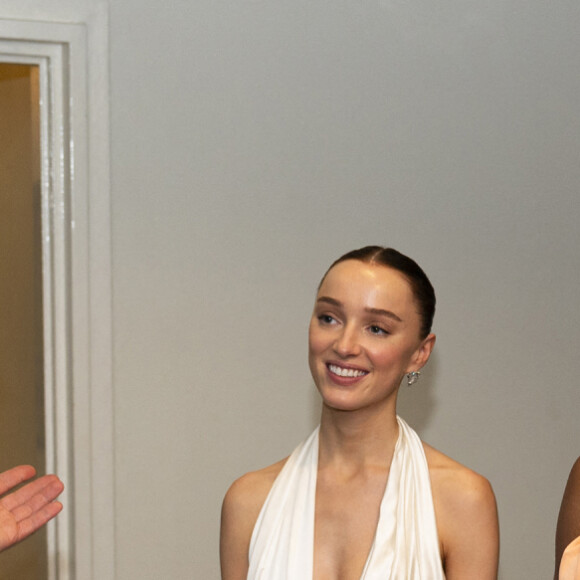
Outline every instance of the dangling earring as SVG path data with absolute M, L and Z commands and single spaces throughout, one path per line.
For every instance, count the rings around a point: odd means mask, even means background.
M 407 382 L 408 386 L 412 386 L 414 384 L 419 380 L 421 372 L 417 371 L 411 371 L 406 375 L 407 377 Z

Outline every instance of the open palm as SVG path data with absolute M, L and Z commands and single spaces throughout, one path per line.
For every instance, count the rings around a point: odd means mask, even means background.
M 0 500 L 0 551 L 5 549 L 29 536 L 60 512 L 63 505 L 54 499 L 63 491 L 63 483 L 54 475 L 46 475 L 23 486 L 16 491 L 9 493 L 16 486 L 32 478 L 36 473 L 33 467 L 24 465 L 13 468 L 0 474 L 0 495 L 6 494 Z

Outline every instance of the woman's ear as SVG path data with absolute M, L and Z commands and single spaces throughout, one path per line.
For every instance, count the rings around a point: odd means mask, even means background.
M 410 369 L 410 371 L 417 371 L 421 369 L 427 362 L 430 356 L 436 342 L 436 338 L 435 334 L 431 333 L 426 337 L 422 340 L 419 346 L 415 352 L 412 358 L 412 363 L 414 368 Z

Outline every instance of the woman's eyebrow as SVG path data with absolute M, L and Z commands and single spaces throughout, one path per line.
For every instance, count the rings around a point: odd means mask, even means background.
M 317 298 L 317 303 L 322 302 L 327 303 L 334 306 L 341 307 L 344 305 L 339 301 L 333 298 L 325 296 L 321 296 Z
M 375 308 L 365 308 L 365 311 L 376 315 L 381 315 L 386 317 L 391 318 L 399 322 L 403 322 L 401 318 L 393 312 L 388 310 Z
M 371 314 L 388 317 L 399 322 L 403 322 L 401 318 L 393 312 L 385 309 L 367 307 L 365 311 Z M 317 303 L 326 303 L 338 307 L 342 308 L 343 304 L 339 301 L 333 298 L 326 296 L 321 296 L 317 298 Z

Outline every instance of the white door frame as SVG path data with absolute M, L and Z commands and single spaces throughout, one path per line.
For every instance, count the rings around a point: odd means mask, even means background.
M 83 22 L 63 23 L 0 19 L 0 62 L 38 65 L 40 72 L 41 179 L 46 451 L 47 471 L 57 473 L 65 482 L 64 511 L 48 528 L 49 580 L 113 580 L 115 571 L 112 351 L 111 264 L 107 12 L 103 5 Z

